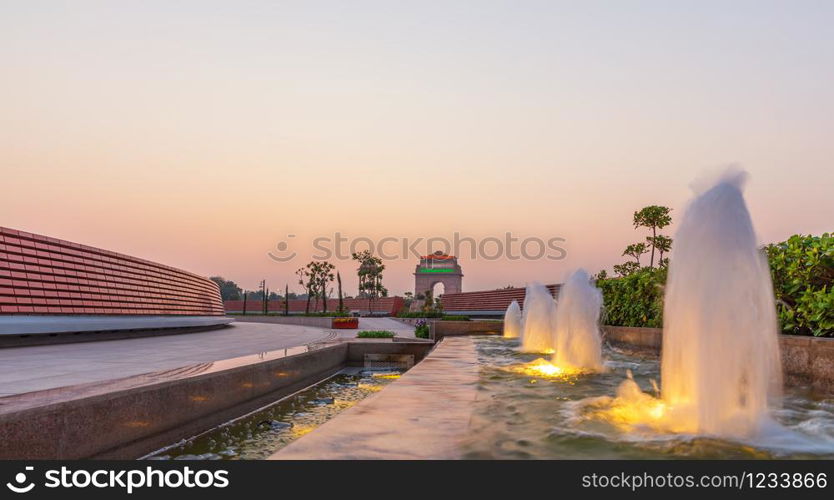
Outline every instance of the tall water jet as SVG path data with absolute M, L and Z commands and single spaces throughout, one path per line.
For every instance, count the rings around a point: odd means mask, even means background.
M 528 352 L 548 353 L 554 351 L 554 339 L 552 329 L 552 324 L 555 312 L 555 302 L 549 290 L 542 284 L 534 282 L 527 285 L 523 309 L 522 350 Z
M 506 338 L 517 338 L 521 335 L 522 325 L 522 314 L 518 302 L 513 300 L 505 312 L 503 335 Z
M 584 269 L 578 269 L 569 277 L 560 290 L 554 319 L 555 351 L 552 361 L 555 365 L 564 368 L 585 371 L 602 371 L 601 337 L 599 321 L 603 300 L 601 291 L 592 284 L 590 275 Z
M 728 170 L 718 181 L 705 189 L 696 189 L 696 196 L 687 209 L 676 235 L 665 295 L 663 341 L 661 370 L 662 398 L 687 428 L 699 433 L 738 437 L 754 434 L 767 419 L 768 398 L 778 395 L 781 385 L 781 375 L 774 296 L 767 261 L 758 249 L 753 225 L 742 194 L 746 173 Z

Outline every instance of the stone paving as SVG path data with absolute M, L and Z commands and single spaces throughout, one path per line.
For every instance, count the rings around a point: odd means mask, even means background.
M 382 391 L 368 398 L 271 456 L 270 460 L 342 459 L 461 459 L 461 446 L 466 438 L 477 393 L 479 367 L 474 342 L 468 337 L 447 338 L 420 363 Z
M 0 397 L 10 395 L 83 383 L 109 380 L 161 370 L 166 370 L 192 364 L 219 360 L 307 344 L 333 338 L 333 331 L 327 329 L 289 325 L 250 323 L 236 323 L 224 329 L 195 333 L 104 341 L 0 349 Z

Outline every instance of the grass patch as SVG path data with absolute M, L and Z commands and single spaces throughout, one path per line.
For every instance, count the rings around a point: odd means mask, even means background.
M 357 338 L 392 338 L 395 336 L 394 332 L 383 330 L 378 330 L 374 331 L 362 331 L 357 334 Z

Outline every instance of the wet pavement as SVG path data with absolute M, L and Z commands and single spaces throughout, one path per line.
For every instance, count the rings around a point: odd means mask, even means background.
M 238 323 L 224 329 L 195 333 L 104 341 L 0 349 L 0 397 L 78 384 L 104 381 L 242 356 L 289 348 L 333 339 L 333 330 L 292 325 L 249 323 Z

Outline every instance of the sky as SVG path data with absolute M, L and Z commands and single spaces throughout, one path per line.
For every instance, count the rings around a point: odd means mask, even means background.
M 313 239 L 339 233 L 350 239 L 472 237 L 564 238 L 565 259 L 461 259 L 465 290 L 489 289 L 533 281 L 558 282 L 578 266 L 593 272 L 623 262 L 622 248 L 647 236 L 631 226 L 632 212 L 648 204 L 666 205 L 679 218 L 691 196 L 690 183 L 704 172 L 735 163 L 750 172 L 746 198 L 761 242 L 779 241 L 792 234 L 834 231 L 834 1 L 589 1 L 428 1 L 398 2 L 164 1 L 118 2 L 34 1 L 0 3 L 0 225 L 75 241 L 153 260 L 208 276 L 221 275 L 251 290 L 264 278 L 272 288 L 298 289 L 293 271 L 311 259 Z M 385 283 L 392 294 L 413 290 L 414 258 L 386 259 Z M 356 293 L 355 263 L 334 258 L 349 294 Z M 275 262 L 267 253 L 297 256 L 288 262 Z

